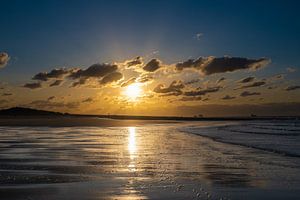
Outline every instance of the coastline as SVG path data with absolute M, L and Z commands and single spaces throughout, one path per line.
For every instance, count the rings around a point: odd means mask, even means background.
M 180 123 L 180 121 L 162 120 L 150 120 L 128 119 L 114 119 L 104 118 L 85 116 L 31 116 L 27 117 L 20 116 L 16 117 L 0 118 L 0 126 L 31 126 L 60 127 L 65 127 L 86 126 L 109 127 L 119 127 L 136 126 L 140 126 L 148 124 L 159 124 L 176 123 Z

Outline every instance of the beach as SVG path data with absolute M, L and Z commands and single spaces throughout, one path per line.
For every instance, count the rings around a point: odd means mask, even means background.
M 299 138 L 300 126 L 298 121 L 263 121 L 239 122 L 235 121 L 223 122 L 177 122 L 133 121 L 109 120 L 109 123 L 96 124 L 91 123 L 86 126 L 36 126 L 0 126 L 0 199 L 10 200 L 39 199 L 85 199 L 89 200 L 110 199 L 226 199 L 300 199 L 300 159 Z

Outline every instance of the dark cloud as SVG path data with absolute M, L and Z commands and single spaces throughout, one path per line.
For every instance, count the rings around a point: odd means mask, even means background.
M 268 64 L 271 60 L 264 58 L 256 59 L 252 59 L 236 57 L 222 57 L 218 58 L 212 57 L 200 57 L 196 60 L 190 59 L 184 62 L 176 64 L 176 69 L 180 71 L 187 68 L 193 68 L 198 69 L 201 73 L 205 75 L 209 75 L 218 73 L 231 72 L 238 70 L 246 69 L 250 69 L 255 70 L 263 67 Z
M 63 80 L 55 80 L 54 82 L 49 85 L 51 87 L 56 86 L 60 86 L 63 82 Z
M 110 83 L 115 82 L 123 78 L 123 77 L 122 73 L 118 72 L 114 72 L 112 73 L 111 73 L 103 77 L 103 78 L 100 82 L 100 84 L 106 84 Z
M 184 83 L 186 84 L 184 85 L 189 85 L 200 82 L 200 79 L 193 79 Z
M 184 92 L 184 95 L 187 96 L 199 96 L 206 95 L 208 93 L 212 93 L 217 92 L 223 87 L 215 86 L 217 87 L 213 87 L 204 89 L 199 89 L 191 91 Z
M 71 73 L 71 70 L 69 69 L 62 68 L 60 69 L 54 69 L 49 72 L 41 72 L 33 76 L 35 77 L 32 78 L 33 80 L 46 81 L 50 79 L 56 78 L 60 78 L 67 74 Z
M 251 84 L 242 86 L 238 89 L 248 88 L 257 87 L 259 87 L 264 85 L 267 83 L 264 81 L 258 81 Z
M 58 69 L 54 69 L 49 72 L 41 72 L 35 75 L 32 79 L 35 80 L 43 81 L 47 81 L 50 79 L 58 79 L 48 85 L 51 87 L 61 85 L 64 81 L 64 80 L 68 78 L 74 80 L 74 81 L 71 86 L 72 87 L 76 87 L 81 85 L 85 85 L 90 82 L 88 81 L 93 79 L 100 82 L 98 83 L 100 84 L 104 84 L 115 81 L 120 79 L 122 75 L 121 73 L 117 72 L 118 66 L 115 64 L 108 64 L 105 63 L 101 64 L 94 64 L 89 67 L 85 69 L 75 68 L 66 69 L 64 68 Z M 23 87 L 28 87 L 33 89 L 34 87 L 38 88 L 38 84 L 25 84 L 27 85 Z
M 14 94 L 11 93 L 3 93 L 2 96 L 10 96 Z
M 135 58 L 135 59 L 128 61 L 125 63 L 128 68 L 138 66 L 143 64 L 143 62 L 142 57 L 139 56 Z
M 86 78 L 100 78 L 105 76 L 116 71 L 118 68 L 118 66 L 114 64 L 108 64 L 104 63 L 102 64 L 94 64 L 89 67 L 86 69 L 80 69 L 72 72 L 69 76 L 69 77 L 73 79 Z
M 253 96 L 257 95 L 261 95 L 261 93 L 257 92 L 253 92 L 245 91 L 241 93 L 240 96 L 242 97 Z
M 237 82 L 241 83 L 247 83 L 251 82 L 256 78 L 254 77 L 248 77 L 243 79 Z
M 285 75 L 286 74 L 277 74 L 279 75 L 275 75 L 274 78 L 277 79 L 284 79 Z
M 23 85 L 23 87 L 31 89 L 35 89 L 43 87 L 42 86 L 40 82 L 36 82 L 34 83 L 27 83 Z
M 224 100 L 229 100 L 237 98 L 236 97 L 228 95 L 225 96 L 221 98 Z
M 122 81 L 121 87 L 125 87 L 132 84 L 133 82 L 134 84 L 137 78 L 135 77 L 133 77 L 129 79 L 123 82 Z
M 185 96 L 180 99 L 178 100 L 183 101 L 199 101 L 203 98 L 200 96 Z
M 54 96 L 50 96 L 47 100 L 49 101 L 54 99 L 56 97 Z
M 93 98 L 89 97 L 90 98 L 87 98 L 83 100 L 82 99 L 82 103 L 89 103 L 94 101 Z
M 153 72 L 157 70 L 162 67 L 161 65 L 161 61 L 160 61 L 157 59 L 153 59 L 147 63 L 143 68 L 144 70 L 149 72 Z
M 86 84 L 87 80 L 86 78 L 81 78 L 77 81 L 72 83 L 71 87 L 75 87 Z
M 297 86 L 290 86 L 285 89 L 287 91 L 291 91 L 300 89 L 300 86 L 296 85 Z
M 234 57 L 223 57 L 221 58 L 214 58 L 205 65 L 203 67 L 201 70 L 203 74 L 208 75 L 217 73 L 232 72 L 237 70 L 246 69 L 251 69 L 255 70 L 263 67 L 270 62 L 269 61 L 269 60 L 264 58 L 258 59 L 253 59 Z
M 177 69 L 175 70 L 181 71 L 187 68 L 200 68 L 205 59 L 206 58 L 200 57 L 198 59 L 194 60 L 195 59 L 190 59 L 186 61 L 182 62 L 176 64 L 175 68 Z
M 137 82 L 142 83 L 144 83 L 152 81 L 154 79 L 152 75 L 146 74 L 141 75 L 138 79 L 137 77 Z
M 218 80 L 217 79 L 217 83 L 220 83 L 226 80 L 227 79 L 223 77 Z
M 154 89 L 153 91 L 156 93 L 160 93 L 168 96 L 173 96 L 171 95 L 177 96 L 182 94 L 182 91 L 181 90 L 185 87 L 183 83 L 180 81 L 173 81 L 167 88 L 165 85 L 161 84 L 157 85 Z
M 0 68 L 2 68 L 6 66 L 10 58 L 8 54 L 4 52 L 0 52 Z

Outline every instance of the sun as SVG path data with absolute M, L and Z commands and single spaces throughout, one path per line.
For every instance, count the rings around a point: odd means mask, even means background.
M 127 96 L 128 97 L 132 100 L 136 100 L 137 97 L 139 97 L 142 91 L 140 85 L 138 83 L 134 83 L 134 84 L 129 85 L 126 89 L 125 93 Z

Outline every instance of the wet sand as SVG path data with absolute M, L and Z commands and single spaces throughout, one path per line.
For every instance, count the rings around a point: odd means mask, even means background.
M 191 126 L 187 123 L 165 124 L 150 124 L 127 127 L 6 127 L 0 127 L 0 199 L 39 199 L 87 199 L 91 200 L 108 199 L 212 199 L 299 199 L 299 189 L 300 178 L 299 161 L 294 158 L 284 157 L 280 155 L 241 146 L 222 143 L 208 138 L 180 131 L 181 126 Z M 211 126 L 212 122 L 194 122 L 198 126 Z
M 10 116 L 6 117 L 0 117 L 0 126 L 35 126 L 58 127 L 63 127 L 86 126 L 109 127 L 139 126 L 149 124 L 155 124 L 176 123 L 180 123 L 179 121 L 161 120 L 138 120 L 132 119 L 128 120 L 124 119 L 120 120 L 87 116 L 88 117 L 80 116 L 39 116 L 33 116 L 35 117 L 30 116 L 26 117 L 21 116 L 15 117 Z

